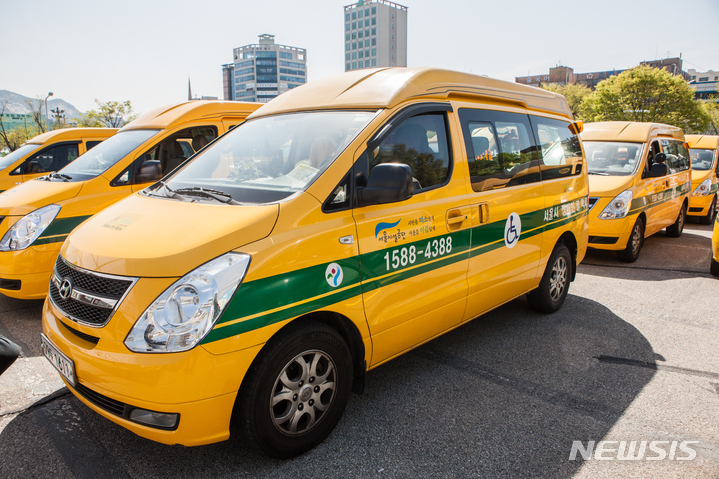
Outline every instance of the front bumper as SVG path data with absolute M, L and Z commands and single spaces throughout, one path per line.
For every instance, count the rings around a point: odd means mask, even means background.
M 631 232 L 638 215 L 632 214 L 619 219 L 599 219 L 599 215 L 609 203 L 612 198 L 599 198 L 595 203 L 589 213 L 589 240 L 588 247 L 596 249 L 611 250 L 622 250 L 626 248 Z
M 62 243 L 54 243 L 46 245 L 33 246 L 21 251 L 0 252 L 0 293 L 10 297 L 28 300 L 45 298 L 48 292 L 48 287 L 52 271 Z
M 711 204 L 715 197 L 715 194 L 711 194 L 706 196 L 689 196 L 689 208 L 687 212 L 688 216 L 705 216 L 708 214 L 709 208 Z
M 47 299 L 43 309 L 42 322 L 43 332 L 58 349 L 74 362 L 77 381 L 82 387 L 77 389 L 68 383 L 68 388 L 86 405 L 101 415 L 143 437 L 160 443 L 194 446 L 226 440 L 229 436 L 230 419 L 241 381 L 262 345 L 224 354 L 212 354 L 201 345 L 187 352 L 164 354 L 140 354 L 129 351 L 121 340 L 105 339 L 111 331 L 101 331 L 118 325 L 115 317 L 104 328 L 93 328 L 69 321 Z M 157 412 L 179 414 L 179 422 L 175 430 L 164 430 L 136 423 L 128 419 L 127 410 L 139 408 Z

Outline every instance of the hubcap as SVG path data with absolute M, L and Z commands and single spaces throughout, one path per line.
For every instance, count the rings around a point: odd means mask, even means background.
M 633 232 L 631 242 L 632 240 L 632 254 L 636 256 L 638 253 L 641 243 L 641 229 L 639 225 L 636 225 Z
M 316 350 L 312 350 L 301 353 L 287 363 L 276 380 L 270 400 L 270 412 L 273 423 L 278 430 L 285 434 L 292 435 L 301 434 L 311 430 L 321 419 L 335 398 L 336 369 L 332 359 L 323 352 Z
M 555 262 L 552 268 L 549 291 L 550 297 L 555 302 L 560 299 L 566 287 L 567 275 L 567 264 L 565 258 L 560 256 Z

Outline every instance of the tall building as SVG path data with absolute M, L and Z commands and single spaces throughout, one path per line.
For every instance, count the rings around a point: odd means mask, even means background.
M 385 0 L 359 0 L 358 2 L 344 7 L 345 39 L 345 71 L 376 67 L 407 66 L 407 7 Z
M 307 79 L 307 53 L 305 49 L 283 45 L 275 44 L 274 35 L 264 34 L 259 36 L 259 43 L 242 46 L 234 49 L 234 63 L 222 65 L 223 89 L 223 99 L 256 102 L 267 102 L 286 91 L 306 83 Z

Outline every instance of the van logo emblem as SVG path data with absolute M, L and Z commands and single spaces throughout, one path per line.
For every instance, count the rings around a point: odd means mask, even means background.
M 71 296 L 73 288 L 73 281 L 69 278 L 64 278 L 58 290 L 59 294 L 62 299 L 67 299 Z
M 343 271 L 340 265 L 336 263 L 330 263 L 327 267 L 325 273 L 325 278 L 328 284 L 332 287 L 338 287 L 342 283 L 343 279 Z
M 511 249 L 518 243 L 521 233 L 521 217 L 516 213 L 514 212 L 509 215 L 505 224 L 504 236 L 504 240 L 507 247 Z
M 390 229 L 393 228 L 398 225 L 401 221 L 401 219 L 393 223 L 381 222 L 376 225 L 375 230 L 375 237 L 377 238 L 379 235 L 379 233 L 386 229 Z

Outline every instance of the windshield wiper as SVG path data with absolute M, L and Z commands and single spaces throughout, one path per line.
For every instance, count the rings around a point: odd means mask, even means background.
M 65 174 L 61 174 L 56 172 L 51 172 L 44 178 L 47 178 L 47 182 L 54 178 L 60 179 L 61 180 L 65 182 L 68 182 L 73 179 L 71 176 Z
M 240 205 L 241 203 L 233 199 L 231 195 L 225 192 L 217 190 L 198 187 L 189 187 L 187 188 L 181 188 L 177 190 L 174 190 L 175 193 L 189 195 L 200 196 L 213 199 L 224 204 L 236 205 Z
M 590 170 L 589 169 L 588 174 L 599 175 L 605 176 L 609 176 L 609 173 L 596 171 Z

